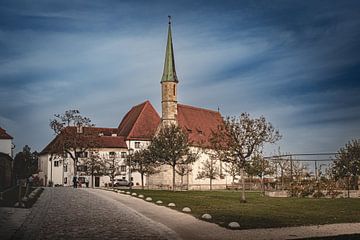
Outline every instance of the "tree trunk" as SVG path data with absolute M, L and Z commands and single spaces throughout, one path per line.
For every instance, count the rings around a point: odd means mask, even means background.
M 141 173 L 141 180 L 142 190 L 144 190 L 144 173 Z
M 173 186 L 173 191 L 175 191 L 175 173 L 176 173 L 175 169 L 175 165 L 171 166 L 173 167 L 173 182 L 172 186 L 173 184 L 172 188 Z
M 72 160 L 74 160 L 74 176 L 77 176 L 77 159 L 76 158 Z
M 350 198 L 350 188 L 351 180 L 351 176 L 349 176 L 348 179 L 348 183 L 347 186 L 348 184 L 347 189 L 348 198 Z
M 181 175 L 181 190 L 183 190 L 183 179 L 184 175 Z
M 244 167 L 242 167 L 240 171 L 241 175 L 242 186 L 242 190 L 240 202 L 245 203 L 246 203 L 245 190 L 245 184 L 244 171 Z
M 261 175 L 261 187 L 262 195 L 265 196 L 265 191 L 264 182 L 263 175 Z
M 284 188 L 284 177 L 283 174 L 284 176 L 283 170 L 282 168 L 281 171 L 281 189 L 283 192 Z
M 212 191 L 212 178 L 210 176 L 210 191 Z

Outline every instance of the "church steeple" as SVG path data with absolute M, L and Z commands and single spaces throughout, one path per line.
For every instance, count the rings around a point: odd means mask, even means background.
M 177 124 L 177 86 L 178 80 L 176 75 L 173 49 L 171 29 L 171 18 L 169 15 L 168 36 L 166 49 L 165 60 L 163 75 L 161 80 L 162 102 L 162 125 Z
M 177 76 L 176 74 L 174 56 L 173 45 L 172 41 L 171 24 L 171 16 L 167 16 L 169 17 L 168 30 L 167 46 L 166 47 L 165 60 L 163 74 L 161 81 L 162 82 L 167 81 L 174 82 L 178 82 Z

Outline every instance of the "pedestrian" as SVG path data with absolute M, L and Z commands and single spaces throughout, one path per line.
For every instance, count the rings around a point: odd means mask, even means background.
M 87 189 L 89 186 L 89 181 L 88 177 L 85 177 L 85 183 Z
M 77 188 L 77 176 L 74 176 L 73 179 L 73 187 L 76 188 Z

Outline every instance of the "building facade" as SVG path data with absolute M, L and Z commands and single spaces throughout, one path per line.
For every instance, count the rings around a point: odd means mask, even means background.
M 13 159 L 12 158 L 14 145 L 13 144 L 13 137 L 8 134 L 5 129 L 4 129 L 0 127 L 0 190 L 11 186 L 12 184 L 13 163 Z

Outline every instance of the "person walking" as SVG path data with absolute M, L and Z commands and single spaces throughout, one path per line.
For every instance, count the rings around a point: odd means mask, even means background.
M 88 177 L 85 177 L 85 183 L 87 189 L 89 186 L 89 181 Z
M 74 176 L 73 179 L 73 187 L 76 188 L 77 188 L 77 183 L 78 185 L 77 180 L 77 176 Z

